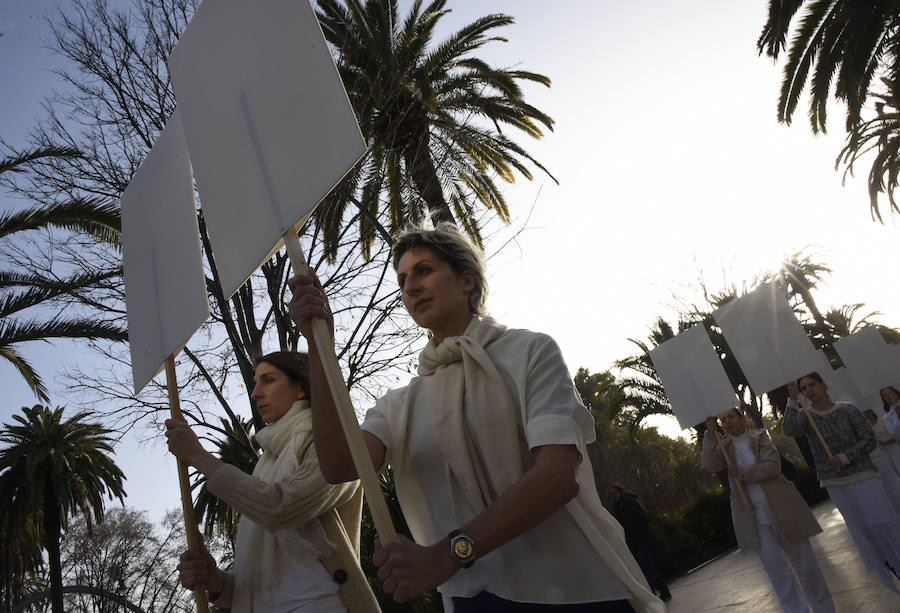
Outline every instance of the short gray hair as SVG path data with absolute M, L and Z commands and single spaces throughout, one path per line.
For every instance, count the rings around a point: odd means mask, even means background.
M 474 281 L 474 288 L 469 297 L 469 306 L 472 313 L 481 316 L 486 314 L 486 303 L 488 291 L 484 254 L 469 238 L 460 232 L 453 224 L 444 222 L 433 229 L 418 227 L 411 227 L 405 230 L 396 238 L 392 247 L 392 261 L 395 272 L 403 255 L 412 250 L 419 248 L 427 248 L 432 250 L 438 258 L 450 265 L 457 274 L 471 274 Z

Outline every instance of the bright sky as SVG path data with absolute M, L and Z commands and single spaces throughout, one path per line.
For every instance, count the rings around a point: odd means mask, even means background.
M 843 187 L 833 164 L 842 144 L 843 108 L 831 104 L 831 133 L 826 137 L 812 136 L 802 107 L 792 127 L 779 125 L 774 117 L 781 70 L 756 54 L 755 43 L 765 16 L 766 0 L 615 3 L 586 1 L 495 0 L 490 9 L 515 16 L 516 24 L 501 33 L 511 42 L 486 46 L 478 55 L 494 64 L 540 72 L 553 78 L 552 89 L 529 89 L 529 101 L 556 119 L 556 131 L 537 143 L 521 141 L 560 181 L 559 187 L 538 174 L 534 183 L 518 183 L 505 192 L 515 217 L 523 219 L 534 206 L 527 230 L 512 247 L 491 262 L 491 312 L 505 324 L 548 332 L 558 340 L 572 372 L 583 365 L 595 373 L 634 351 L 627 338 L 645 338 L 657 315 L 675 318 L 676 297 L 691 301 L 701 272 L 713 290 L 776 267 L 785 255 L 808 245 L 835 272 L 817 296 L 821 307 L 860 302 L 882 312 L 881 323 L 900 327 L 896 218 L 881 225 L 870 221 L 864 168 Z M 38 40 L 47 33 L 39 19 L 60 0 L 0 0 L 0 135 L 14 146 L 24 146 L 26 130 L 41 113 L 40 100 L 60 84 L 49 71 L 55 61 Z M 130 440 L 120 455 L 130 478 L 128 505 L 150 509 L 155 518 L 175 503 L 175 472 L 161 446 L 138 450 Z M 64 344 L 31 346 L 24 352 L 49 379 L 69 362 L 90 359 L 75 346 Z M 11 367 L 0 364 L 5 401 L 0 408 L 0 421 L 8 422 L 15 409 L 35 401 Z M 451 1 L 447 27 L 457 28 L 484 13 L 482 3 Z M 55 404 L 67 404 L 66 392 L 58 383 L 53 386 Z M 151 481 L 165 482 L 172 497 L 146 485 Z M 168 476 L 161 476 L 159 466 L 166 462 Z M 678 432 L 670 420 L 665 430 Z

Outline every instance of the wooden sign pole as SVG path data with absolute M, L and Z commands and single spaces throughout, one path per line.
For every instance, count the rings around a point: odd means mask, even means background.
M 733 466 L 733 463 L 725 451 L 722 445 L 724 439 L 720 437 L 719 433 L 714 431 L 714 435 L 718 442 L 718 446 L 729 468 Z M 739 493 L 745 504 L 749 505 L 749 501 L 746 493 L 740 480 L 736 478 L 734 480 L 738 488 Z
M 198 552 L 202 551 L 202 545 L 192 503 L 191 493 L 187 467 L 181 460 L 176 460 L 185 526 L 189 549 Z M 167 357 L 165 364 L 167 385 L 171 417 L 176 420 L 185 421 L 180 409 L 174 358 L 174 353 Z M 198 613 L 208 613 L 208 604 L 206 588 L 204 584 L 199 584 L 194 587 L 194 597 Z
M 833 459 L 833 455 L 820 430 L 815 420 L 803 399 L 803 395 L 801 392 L 798 396 L 798 401 L 810 424 L 816 434 L 826 453 L 829 460 Z
M 328 383 L 354 464 L 356 468 L 381 542 L 385 543 L 393 540 L 396 534 L 369 452 L 362 435 L 334 349 L 334 343 L 326 322 L 321 319 L 313 319 L 312 323 L 313 331 L 313 340 L 322 361 Z M 292 230 L 286 233 L 283 238 L 294 272 L 307 272 L 308 266 L 297 234 Z

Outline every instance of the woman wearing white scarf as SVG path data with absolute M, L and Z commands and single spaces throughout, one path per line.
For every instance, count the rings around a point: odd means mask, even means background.
M 431 339 L 420 356 L 419 375 L 403 388 L 389 392 L 367 415 L 362 432 L 375 466 L 392 465 L 400 503 L 416 543 L 401 538 L 384 544 L 373 557 L 384 589 L 400 602 L 438 586 L 448 611 L 664 611 L 663 603 L 653 596 L 625 543 L 621 527 L 601 506 L 584 446 L 594 439 L 593 421 L 580 402 L 556 344 L 548 336 L 523 330 L 509 330 L 483 314 L 486 292 L 484 264 L 480 252 L 453 228 L 409 231 L 395 241 L 393 259 L 404 303 L 416 323 L 429 331 Z M 311 381 L 314 395 L 313 422 L 323 473 L 333 483 L 357 477 L 331 401 L 320 361 L 311 347 Z M 331 318 L 322 287 L 311 272 L 292 279 L 291 315 L 305 337 L 310 338 L 309 318 Z
M 356 482 L 332 486 L 322 477 L 314 449 L 309 405 L 308 356 L 294 352 L 276 352 L 263 357 L 257 365 L 252 397 L 266 426 L 257 432 L 256 439 L 263 450 L 251 476 L 207 453 L 189 426 L 183 421 L 166 420 L 169 447 L 174 456 L 206 475 L 209 491 L 242 513 L 236 537 L 233 573 L 221 571 L 208 551 L 183 553 L 179 567 L 182 584 L 190 589 L 199 584 L 205 585 L 213 603 L 239 613 L 254 611 L 282 612 L 375 613 L 379 608 L 357 561 L 361 498 Z

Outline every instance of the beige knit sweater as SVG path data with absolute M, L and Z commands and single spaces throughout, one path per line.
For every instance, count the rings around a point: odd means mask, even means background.
M 312 521 L 319 521 L 325 537 L 335 546 L 331 555 L 321 559 L 322 564 L 340 584 L 341 596 L 350 613 L 365 613 L 380 612 L 380 608 L 359 563 L 359 553 L 362 500 L 362 491 L 357 482 L 333 485 L 326 482 L 319 469 L 317 456 L 310 436 L 310 445 L 300 453 L 300 467 L 295 477 L 275 483 L 267 483 L 227 464 L 218 469 L 208 480 L 208 489 L 215 495 L 252 520 L 273 531 Z M 234 574 L 226 573 L 223 590 L 213 604 L 228 607 L 232 600 L 234 585 Z

